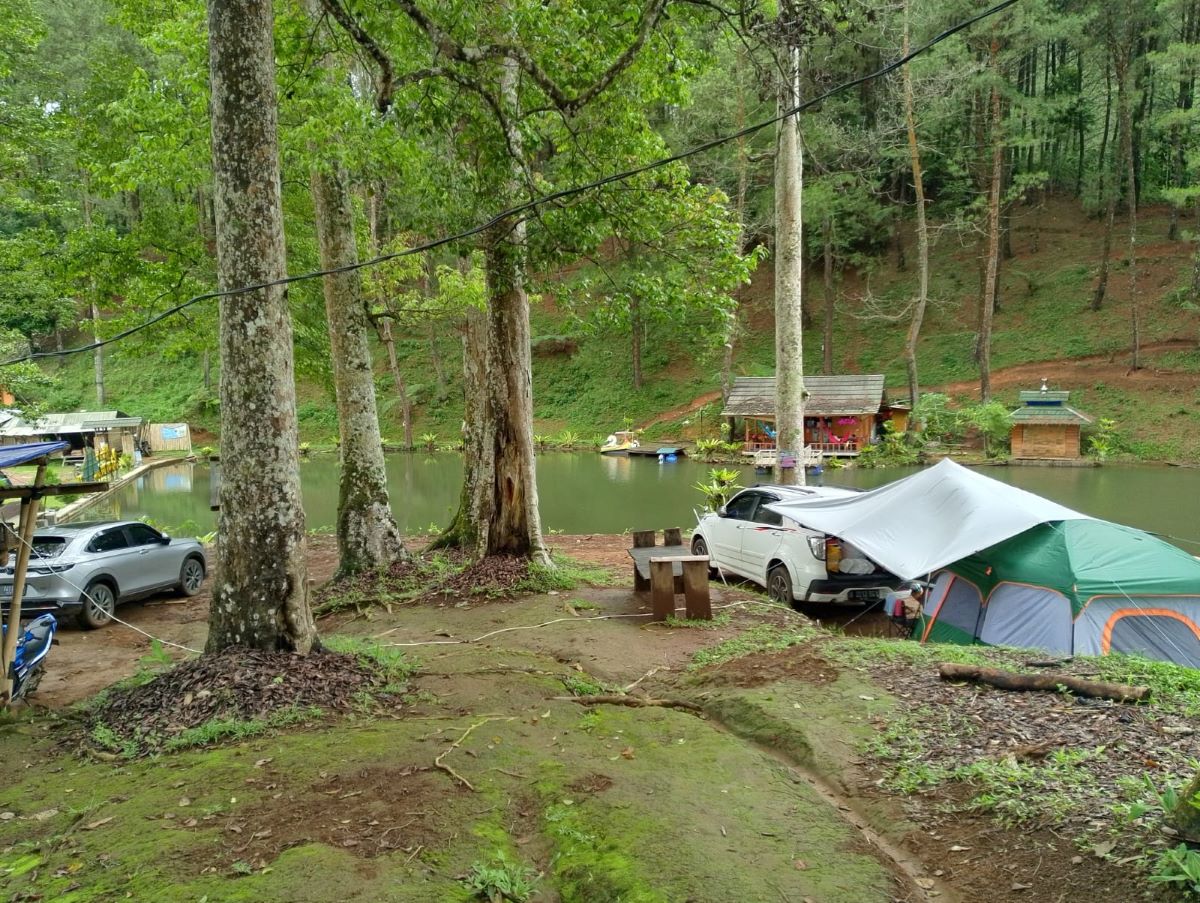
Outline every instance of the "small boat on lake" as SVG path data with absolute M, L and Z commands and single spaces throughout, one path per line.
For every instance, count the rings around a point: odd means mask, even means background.
M 628 455 L 631 450 L 639 448 L 640 444 L 634 431 L 617 431 L 607 437 L 600 449 L 601 454 L 612 455 Z

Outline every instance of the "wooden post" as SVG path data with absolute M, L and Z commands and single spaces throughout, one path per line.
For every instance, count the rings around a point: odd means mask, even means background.
M 647 592 L 651 587 L 650 581 L 648 577 L 643 577 L 636 562 L 633 567 L 634 581 L 634 592 Z
M 670 560 L 650 559 L 652 620 L 657 621 L 663 621 L 674 615 L 675 603 L 673 564 Z
M 668 528 L 664 530 L 664 546 L 677 546 L 682 544 L 680 528 Z
M 12 697 L 13 687 L 13 666 L 20 627 L 21 603 L 40 501 L 39 495 L 35 492 L 27 499 L 22 499 L 18 531 L 20 541 L 17 551 L 9 612 L 0 657 L 0 706 L 7 706 Z M 42 459 L 38 465 L 33 485 L 35 489 L 42 487 L 45 481 L 46 460 Z
M 689 620 L 711 620 L 712 616 L 708 574 L 709 561 L 707 556 L 692 556 L 682 563 L 686 616 Z
M 655 531 L 652 530 L 648 531 L 634 531 L 633 536 L 634 548 L 640 548 L 653 547 L 655 544 Z
M 220 471 L 219 456 L 213 455 L 209 457 L 210 465 L 210 510 L 215 511 L 220 510 L 219 492 L 220 494 Z

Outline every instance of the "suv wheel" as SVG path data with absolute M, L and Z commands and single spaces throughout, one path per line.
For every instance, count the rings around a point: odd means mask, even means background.
M 203 562 L 197 557 L 187 557 L 181 567 L 180 577 L 177 589 L 183 595 L 189 597 L 196 595 L 199 591 L 205 577 L 205 568 Z
M 709 556 L 711 566 L 711 556 L 704 538 L 700 536 L 695 536 L 692 541 L 691 546 L 691 553 L 696 556 Z M 719 574 L 715 567 L 709 566 L 708 573 L 710 579 L 714 578 Z
M 794 600 L 792 581 L 786 566 L 782 564 L 778 564 L 768 572 L 767 586 L 768 596 L 773 601 L 792 608 Z
M 99 581 L 89 584 L 83 595 L 82 601 L 83 605 L 79 615 L 79 624 L 86 629 L 97 629 L 105 626 L 112 620 L 116 605 L 117 599 L 116 593 L 108 583 Z

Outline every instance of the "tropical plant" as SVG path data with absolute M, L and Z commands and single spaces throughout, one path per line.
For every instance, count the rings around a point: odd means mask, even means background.
M 437 450 L 438 440 L 437 434 L 432 432 L 423 434 L 418 438 L 428 452 L 433 452 Z
M 706 510 L 716 511 L 727 503 L 727 499 L 743 487 L 736 482 L 741 475 L 739 470 L 714 468 L 710 470 L 707 483 L 703 482 L 696 484 L 695 488 L 704 495 Z
M 1116 421 L 1111 418 L 1102 417 L 1097 422 L 1095 429 L 1088 438 L 1088 450 L 1091 455 L 1100 461 L 1104 461 L 1119 449 L 1119 436 L 1116 431 Z
M 564 450 L 573 450 L 581 441 L 579 434 L 564 428 L 564 430 L 558 434 L 554 441 L 557 447 Z
M 552 441 L 552 437 L 540 434 L 535 434 L 533 438 L 535 446 L 538 451 L 545 451 Z

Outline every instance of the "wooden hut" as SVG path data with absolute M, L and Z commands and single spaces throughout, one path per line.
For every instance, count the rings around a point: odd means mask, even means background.
M 875 439 L 884 416 L 884 376 L 880 374 L 861 375 L 814 375 L 805 377 L 806 400 L 804 406 L 806 447 L 827 456 L 855 457 L 862 447 Z M 743 451 L 750 454 L 775 448 L 775 377 L 739 377 L 735 381 L 722 414 L 730 424 L 731 436 L 743 437 Z
M 1081 458 L 1081 426 L 1092 423 L 1092 418 L 1069 405 L 1069 391 L 1048 390 L 1044 380 L 1040 390 L 1021 391 L 1019 395 L 1020 407 L 1012 412 L 1011 452 L 1014 459 L 1037 460 L 1061 460 Z
M 143 418 L 129 415 L 116 410 L 96 412 L 49 413 L 28 421 L 15 417 L 0 423 L 0 446 L 35 441 L 60 441 L 68 443 L 67 456 L 80 455 L 85 447 L 96 447 L 100 444 L 106 445 L 121 453 L 132 456 L 143 436 L 145 426 Z

